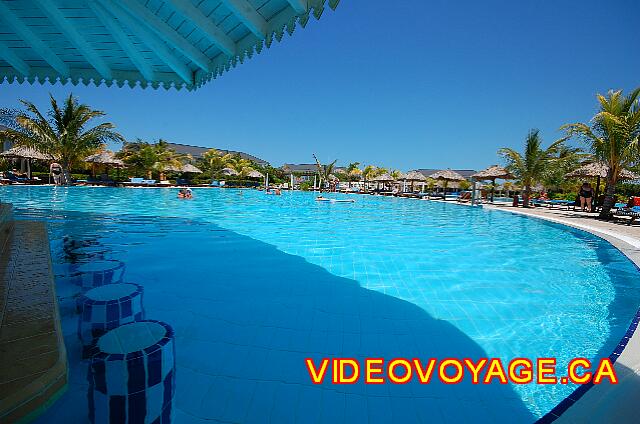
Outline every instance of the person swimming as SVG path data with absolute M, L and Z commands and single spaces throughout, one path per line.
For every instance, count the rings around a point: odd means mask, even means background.
M 185 188 L 187 189 L 180 189 L 179 193 L 178 194 L 178 198 L 183 199 L 191 199 L 193 198 L 193 194 L 191 189 L 189 188 Z

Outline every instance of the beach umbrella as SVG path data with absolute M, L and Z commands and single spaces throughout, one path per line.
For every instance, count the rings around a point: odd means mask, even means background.
M 445 182 L 443 188 L 444 192 L 443 194 L 443 198 L 446 199 L 446 189 L 448 182 L 464 181 L 465 179 L 463 176 L 456 172 L 449 169 L 445 170 L 441 170 L 434 173 L 429 176 L 429 178 Z
M 608 170 L 608 166 L 601 162 L 595 162 L 583 165 L 575 170 L 564 175 L 567 178 L 597 178 L 595 196 L 597 200 L 599 192 L 601 178 L 606 178 Z M 619 176 L 619 180 L 633 180 L 640 179 L 640 176 L 628 170 L 622 169 Z
M 235 170 L 232 168 L 227 167 L 222 169 L 222 173 L 225 175 L 230 176 L 235 176 L 240 174 Z
M 27 159 L 27 174 L 29 179 L 31 179 L 31 168 L 30 166 L 31 160 L 54 160 L 53 156 L 41 152 L 33 148 L 20 146 L 16 146 L 4 152 L 0 153 L 0 157 L 11 159 Z
M 423 174 L 419 172 L 414 170 L 415 171 L 411 171 L 404 175 L 404 180 L 407 181 L 411 182 L 411 190 L 413 193 L 414 186 L 414 182 L 425 182 L 428 180 L 427 179 Z
M 495 183 L 496 179 L 514 179 L 513 175 L 512 175 L 504 168 L 497 165 L 493 165 L 477 173 L 472 175 L 471 177 L 477 180 L 490 180 L 492 183 L 491 196 L 490 200 L 492 203 L 494 199 Z

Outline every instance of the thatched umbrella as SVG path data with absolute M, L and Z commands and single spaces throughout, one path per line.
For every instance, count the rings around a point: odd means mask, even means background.
M 414 170 L 415 171 L 410 171 L 406 174 L 405 174 L 403 179 L 406 181 L 410 181 L 411 183 L 411 190 L 413 193 L 414 186 L 414 182 L 418 181 L 419 182 L 425 182 L 428 180 L 427 179 L 423 174 L 419 172 Z
M 443 190 L 443 199 L 446 199 L 446 190 L 448 182 L 463 181 L 466 179 L 463 176 L 456 172 L 449 169 L 445 170 L 441 170 L 434 173 L 428 177 L 436 180 L 443 181 L 444 185 Z
M 595 197 L 597 199 L 599 192 L 601 178 L 606 178 L 609 167 L 607 165 L 601 162 L 594 162 L 582 166 L 571 172 L 565 174 L 565 178 L 597 178 Z M 619 180 L 633 180 L 640 179 L 640 176 L 628 170 L 622 169 L 619 175 Z
M 251 170 L 247 175 L 248 178 L 264 178 L 264 175 L 258 171 L 254 170 Z
M 395 181 L 395 180 L 389 173 L 385 173 L 372 179 L 372 181 L 377 183 L 378 187 L 380 183 L 387 183 Z
M 43 153 L 35 149 L 27 147 L 17 146 L 4 152 L 0 153 L 0 157 L 11 159 L 27 159 L 27 174 L 29 179 L 31 179 L 31 160 L 52 160 L 54 159 L 51 155 Z
M 222 173 L 225 175 L 230 176 L 235 176 L 240 174 L 235 170 L 232 168 L 227 167 L 222 169 Z
M 85 158 L 84 161 L 89 163 L 100 164 L 117 167 L 124 167 L 125 165 L 123 161 L 119 159 L 115 158 L 114 154 L 111 152 L 103 152 L 92 155 Z
M 125 167 L 125 163 L 121 160 L 115 157 L 113 153 L 109 151 L 105 151 L 91 155 L 85 158 L 83 162 L 92 163 L 92 173 L 95 178 L 96 172 L 96 165 L 105 165 L 105 173 L 108 173 L 109 166 L 119 169 Z
M 187 173 L 202 173 L 203 171 L 191 164 L 187 163 L 181 167 L 180 172 Z
M 471 177 L 477 180 L 490 180 L 492 183 L 491 196 L 490 201 L 493 202 L 494 198 L 495 187 L 495 183 L 496 179 L 514 179 L 513 175 L 512 175 L 504 168 L 497 165 L 493 165 L 477 173 L 472 175 Z

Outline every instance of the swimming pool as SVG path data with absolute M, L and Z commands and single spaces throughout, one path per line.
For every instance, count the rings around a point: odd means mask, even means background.
M 305 357 L 439 357 L 498 357 L 508 361 L 516 357 L 558 357 L 558 370 L 572 357 L 604 358 L 614 349 L 636 312 L 640 291 L 637 268 L 614 247 L 594 236 L 551 223 L 505 213 L 436 202 L 358 195 L 354 204 L 315 203 L 313 194 L 298 192 L 274 196 L 251 190 L 195 189 L 195 200 L 180 201 L 172 189 L 1 187 L 0 198 L 14 203 L 18 219 L 47 220 L 70 366 L 70 390 L 42 417 L 42 422 L 80 421 L 86 418 L 86 366 L 80 360 L 76 315 L 71 301 L 79 288 L 68 281 L 69 261 L 85 262 L 97 257 L 123 261 L 126 265 L 126 280 L 144 285 L 146 316 L 172 324 L 176 333 L 176 422 L 266 422 L 410 422 L 508 421 L 529 423 L 550 410 L 576 387 L 569 385 L 445 385 L 437 382 L 427 385 L 312 385 L 304 363 Z M 65 254 L 62 246 L 64 238 L 82 246 L 74 255 Z

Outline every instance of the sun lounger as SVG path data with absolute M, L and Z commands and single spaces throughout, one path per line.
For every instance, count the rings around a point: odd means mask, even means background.
M 457 199 L 458 202 L 465 203 L 470 202 L 472 197 L 472 193 L 470 192 L 461 192 Z
M 617 210 L 614 216 L 619 217 L 629 217 L 631 218 L 627 220 L 627 225 L 631 225 L 636 219 L 640 218 L 640 208 L 639 206 L 635 206 L 631 208 L 630 208 L 625 207 Z

